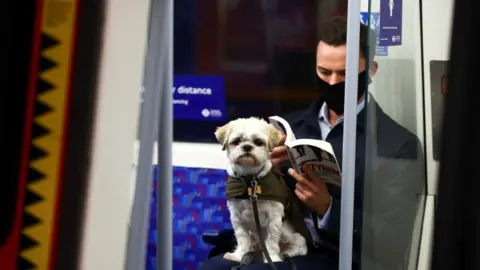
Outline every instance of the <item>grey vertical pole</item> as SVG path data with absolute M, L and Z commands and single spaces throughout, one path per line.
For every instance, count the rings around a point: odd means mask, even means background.
M 153 6 L 154 11 L 160 15 L 156 18 L 161 24 L 158 30 L 161 52 L 159 56 L 160 65 L 158 74 L 161 78 L 157 86 L 161 89 L 160 110 L 160 117 L 158 123 L 159 130 L 158 135 L 158 172 L 157 197 L 157 270 L 171 270 L 173 267 L 173 251 L 172 206 L 173 196 L 172 192 L 173 186 L 172 173 L 173 116 L 173 95 L 172 91 L 173 83 L 173 33 L 174 11 L 173 0 L 152 0 L 159 3 Z
M 346 49 L 347 53 L 346 60 L 346 74 L 344 116 L 343 157 L 342 169 L 343 171 L 341 192 L 342 196 L 341 205 L 339 270 L 351 270 L 352 266 L 352 260 L 354 204 L 355 172 L 356 136 L 357 114 L 356 108 L 358 99 L 357 94 L 358 83 L 359 45 L 360 13 L 361 1 L 357 0 L 348 0 L 347 35 L 347 40 Z
M 126 270 L 136 270 L 145 269 L 146 263 L 147 237 L 148 230 L 153 171 L 152 166 L 153 150 L 155 138 L 158 133 L 158 124 L 161 118 L 171 118 L 168 105 L 171 100 L 164 101 L 166 92 L 171 95 L 171 56 L 171 41 L 173 14 L 168 10 L 172 8 L 171 0 L 151 0 L 150 17 L 144 81 L 144 88 L 139 127 L 139 148 L 136 185 L 130 225 L 130 230 L 125 267 Z M 170 221 L 164 225 L 160 225 L 158 234 L 161 241 L 158 245 L 160 251 L 170 251 L 172 246 L 171 234 L 171 207 L 160 207 L 158 216 Z M 169 157 L 160 159 L 158 163 L 164 165 L 158 169 L 161 171 L 168 167 L 168 177 L 162 177 L 158 184 L 165 186 L 159 188 L 160 192 L 164 191 L 168 193 L 172 186 L 171 181 L 171 165 L 170 158 L 171 136 L 164 137 L 159 144 L 163 146 L 161 154 Z M 172 263 L 171 253 L 165 253 L 164 257 L 158 257 L 160 261 L 165 260 Z M 168 133 L 172 130 L 171 125 L 163 125 L 161 134 Z M 158 198 L 166 198 L 168 194 L 163 194 Z M 160 267 L 165 270 L 172 269 L 167 267 Z M 165 201 L 171 202 L 170 198 Z M 170 247 L 166 249 L 161 247 Z

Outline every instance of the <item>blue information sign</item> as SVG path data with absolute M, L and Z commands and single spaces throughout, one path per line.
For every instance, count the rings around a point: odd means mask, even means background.
M 402 0 L 381 0 L 380 5 L 380 14 L 381 18 L 380 31 L 380 46 L 397 46 L 402 44 Z
M 380 13 L 376 12 L 371 12 L 370 15 L 370 27 L 374 30 L 376 38 L 376 48 L 375 55 L 378 56 L 388 56 L 388 47 L 379 45 L 380 35 Z M 363 24 L 368 25 L 369 13 L 367 12 L 361 12 L 361 19 Z
M 175 75 L 173 79 L 174 80 L 173 93 L 173 101 L 174 119 L 217 121 L 221 121 L 226 119 L 226 110 L 224 84 L 223 77 L 219 76 L 187 75 Z

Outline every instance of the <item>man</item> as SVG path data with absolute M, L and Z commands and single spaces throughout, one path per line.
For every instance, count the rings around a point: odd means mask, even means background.
M 412 232 L 417 206 L 417 195 L 422 192 L 425 183 L 422 157 L 418 138 L 384 113 L 371 95 L 366 94 L 367 85 L 376 73 L 378 65 L 373 60 L 375 49 L 375 38 L 373 32 L 363 23 L 360 28 L 360 45 L 356 148 L 353 254 L 354 267 L 371 270 L 380 269 L 391 270 L 406 269 L 409 248 L 412 242 Z M 323 139 L 331 143 L 340 165 L 342 164 L 344 88 L 346 61 L 346 34 L 347 22 L 345 17 L 337 17 L 324 24 L 316 54 L 316 82 L 319 98 L 308 108 L 285 116 L 297 138 Z M 302 176 L 289 167 L 288 158 L 285 145 L 274 149 L 271 156 L 273 163 L 284 171 L 285 178 L 297 196 L 310 210 L 305 216 L 305 221 L 309 228 L 315 243 L 309 249 L 309 255 L 292 258 L 298 269 L 338 269 L 338 255 L 340 224 L 340 188 L 326 185 L 323 180 L 311 175 Z M 228 269 L 238 264 L 224 259 L 222 254 L 210 259 L 203 264 L 201 269 Z M 271 269 L 268 264 L 244 266 L 240 269 Z M 291 269 L 289 262 L 281 262 L 276 265 L 281 270 Z

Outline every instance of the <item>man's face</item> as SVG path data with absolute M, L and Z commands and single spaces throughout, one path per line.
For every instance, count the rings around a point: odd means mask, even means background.
M 316 58 L 316 71 L 318 76 L 324 81 L 332 85 L 341 82 L 345 81 L 346 57 L 346 45 L 336 46 L 332 46 L 320 41 L 317 47 Z M 366 66 L 366 61 L 364 57 L 360 55 L 359 62 L 359 72 L 365 71 Z M 376 64 L 375 62 L 372 70 L 376 70 Z M 370 77 L 374 76 L 374 72 L 370 72 Z

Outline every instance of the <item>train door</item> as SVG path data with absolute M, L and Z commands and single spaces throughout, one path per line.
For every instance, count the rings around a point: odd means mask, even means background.
M 1 43 L 6 46 L 2 53 L 2 92 L 3 112 L 2 168 L 1 211 L 2 227 L 0 231 L 0 263 L 3 269 L 50 269 L 59 268 L 74 269 L 79 260 L 84 198 L 87 183 L 86 174 L 89 162 L 88 150 L 90 146 L 94 101 L 96 90 L 96 73 L 91 71 L 97 68 L 104 8 L 103 1 L 83 1 L 81 8 L 78 1 L 49 2 L 45 1 L 27 1 L 21 4 L 12 2 L 5 5 L 2 18 L 5 32 Z
M 132 143 L 138 102 L 132 102 L 138 95 L 130 90 L 140 83 L 143 44 L 142 20 L 146 21 L 147 1 L 116 1 L 112 3 L 85 0 L 57 1 L 38 0 L 6 3 L 2 9 L 2 55 L 1 91 L 2 95 L 2 168 L 0 251 L 0 263 L 5 270 L 26 269 L 122 269 L 128 219 L 127 187 L 131 149 L 121 147 Z M 122 26 L 126 13 L 136 19 Z M 134 27 L 135 31 L 124 33 L 127 27 Z M 116 211 L 111 212 L 111 205 L 117 205 Z

